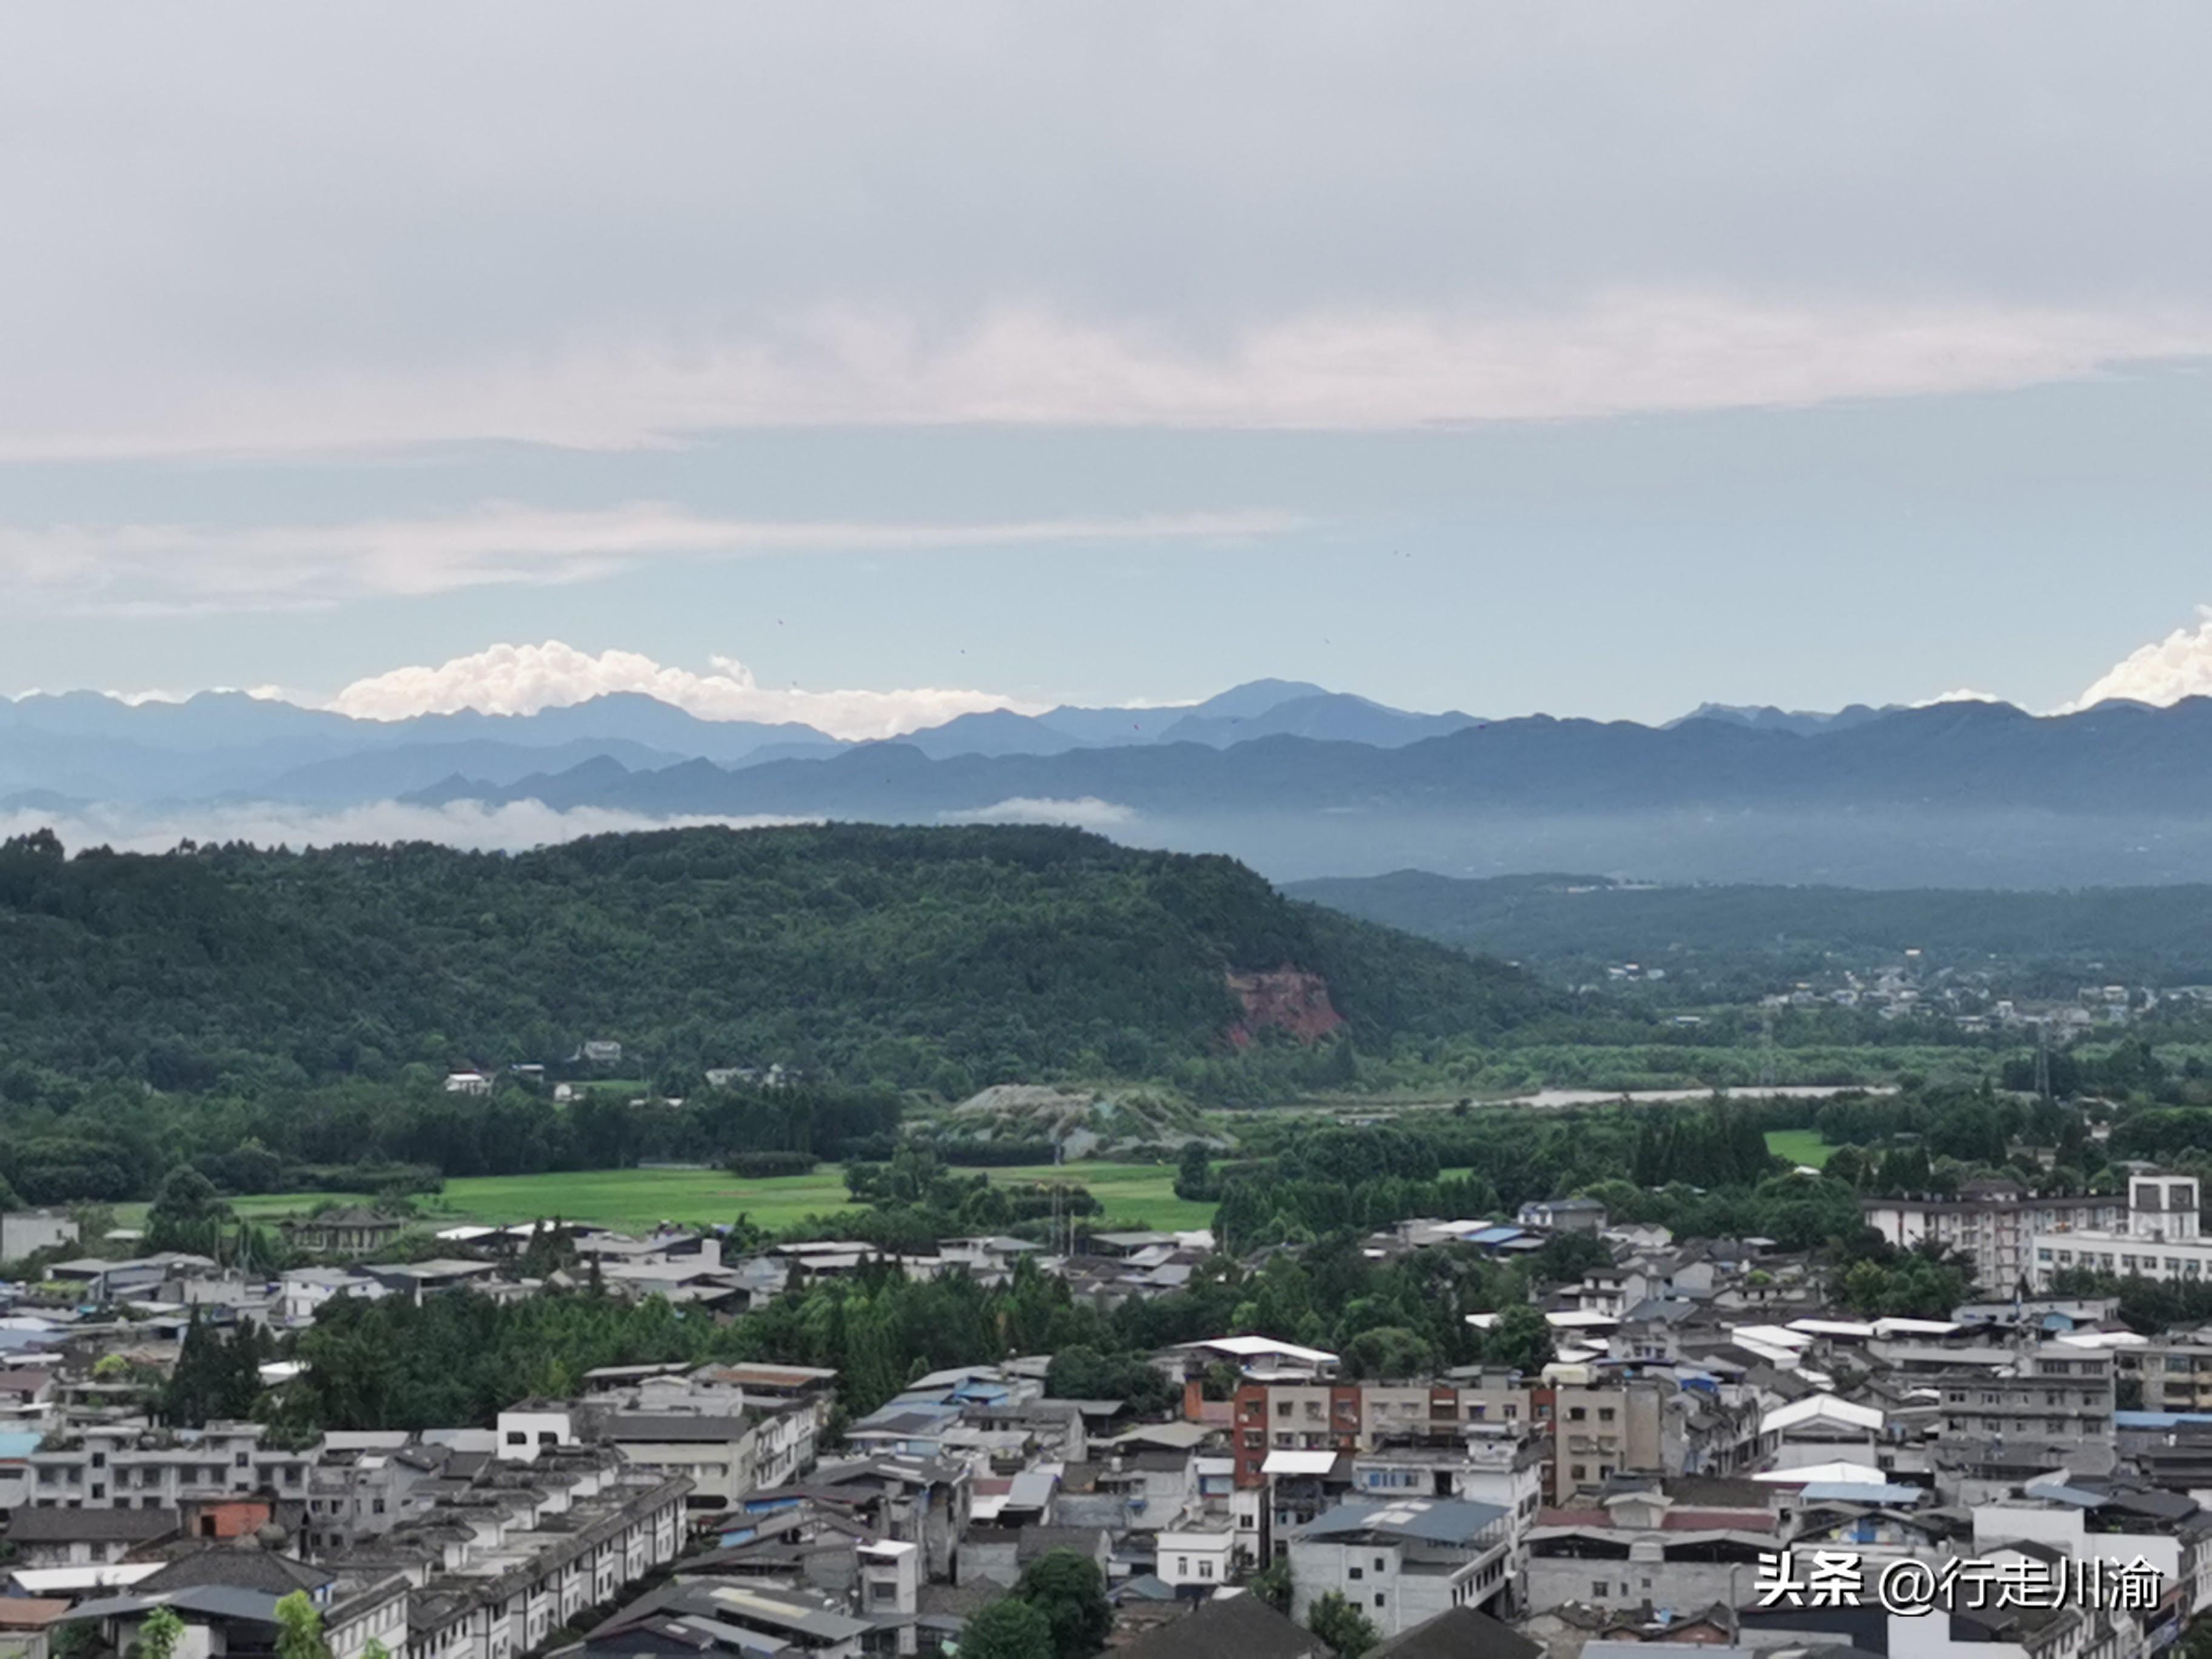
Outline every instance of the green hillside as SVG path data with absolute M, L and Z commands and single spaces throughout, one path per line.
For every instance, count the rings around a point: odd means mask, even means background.
M 400 1075 L 406 1068 L 562 1061 L 590 1038 L 622 1042 L 625 1075 L 651 1078 L 716 1066 L 782 1062 L 827 1078 L 940 1089 L 1059 1073 L 1155 1076 L 1181 1059 L 1220 1053 L 1242 1013 L 1225 975 L 1290 968 L 1317 975 L 1358 1042 L 1380 1046 L 1401 1035 L 1490 1036 L 1553 1010 L 1553 994 L 1519 972 L 1285 898 L 1233 860 L 1133 850 L 1068 830 L 1016 827 L 912 829 L 842 825 L 735 831 L 711 829 L 599 837 L 514 856 L 409 844 L 294 853 L 207 846 L 159 856 L 63 851 L 46 836 L 0 846 L 0 1097 L 24 1100 L 52 1076 L 139 1083 L 187 1095 Z

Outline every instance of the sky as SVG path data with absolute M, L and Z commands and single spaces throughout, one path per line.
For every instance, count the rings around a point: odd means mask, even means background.
M 1821 708 L 1980 690 L 2047 711 L 2090 697 L 2212 691 L 2212 106 L 2198 94 L 2212 15 L 2190 5 L 1642 3 L 932 5 L 218 4 L 107 21 L 94 9 L 27 11 L 0 65 L 0 690 L 258 688 L 370 714 L 564 700 L 634 684 L 726 713 L 811 719 L 847 733 L 906 728 L 976 707 L 1184 701 L 1262 674 L 1313 680 L 1414 708 L 1666 719 L 1705 700 Z

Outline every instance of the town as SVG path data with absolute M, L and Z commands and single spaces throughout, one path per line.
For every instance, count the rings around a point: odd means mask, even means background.
M 349 1304 L 586 1296 L 729 1322 L 800 1289 L 884 1275 L 1001 1286 L 1040 1273 L 1094 1309 L 1164 1297 L 1226 1265 L 1209 1232 L 1081 1231 L 1065 1252 L 1017 1237 L 951 1237 L 913 1254 L 828 1238 L 738 1249 L 712 1231 L 673 1228 L 638 1238 L 560 1223 L 445 1229 L 446 1257 L 382 1261 L 401 1224 L 369 1208 L 329 1209 L 296 1231 L 319 1261 L 265 1278 L 192 1252 L 64 1257 L 76 1224 L 60 1211 L 6 1216 L 8 1249 L 48 1253 L 39 1282 L 11 1285 L 0 1330 L 0 1507 L 7 1515 L 0 1642 L 27 1659 L 159 1646 L 198 1656 L 273 1652 L 289 1620 L 310 1619 L 332 1659 L 520 1659 L 526 1655 L 923 1655 L 989 1650 L 1010 1607 L 1079 1621 L 1073 1650 L 1139 1656 L 1379 1654 L 1605 1659 L 1656 1649 L 1905 1650 L 1882 1607 L 1762 1605 L 1762 1565 L 1784 1552 L 1843 1552 L 1863 1562 L 2091 1559 L 2157 1570 L 2150 1605 L 1965 1607 L 1910 1638 L 1916 1655 L 1966 1650 L 2134 1659 L 2166 1647 L 2212 1598 L 2212 1334 L 2143 1337 L 2118 1319 L 2116 1298 L 2051 1288 L 2075 1261 L 2135 1276 L 2200 1279 L 2197 1180 L 2133 1164 L 2122 1193 L 2065 1200 L 1990 1180 L 1944 1198 L 1863 1200 L 1867 1224 L 1901 1248 L 1957 1251 L 1988 1294 L 1936 1316 L 1860 1316 L 1842 1305 L 1821 1256 L 1760 1238 L 1684 1240 L 1583 1197 L 1525 1203 L 1511 1220 L 1407 1219 L 1370 1234 L 1362 1256 L 1523 1259 L 1570 1240 L 1589 1265 L 1534 1309 L 1467 1316 L 1480 1329 L 1539 1321 L 1541 1364 L 1479 1363 L 1396 1375 L 1261 1330 L 1175 1340 L 1148 1355 L 1143 1399 L 1060 1395 L 1048 1352 L 911 1375 L 873 1410 L 849 1413 L 834 1369 L 730 1361 L 603 1365 L 562 1398 L 518 1395 L 488 1423 L 299 1433 L 282 1410 L 303 1362 L 260 1360 L 248 1391 L 267 1419 L 170 1424 L 159 1409 L 200 1345 L 247 1328 L 285 1343 Z

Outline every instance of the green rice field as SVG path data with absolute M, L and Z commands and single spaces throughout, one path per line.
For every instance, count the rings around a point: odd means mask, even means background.
M 1770 1152 L 1795 1164 L 1823 1168 L 1834 1149 L 1825 1143 L 1816 1130 L 1784 1130 L 1766 1132 L 1765 1138 Z
M 427 1224 L 507 1224 L 556 1217 L 633 1233 L 647 1231 L 661 1221 L 695 1224 L 732 1222 L 742 1213 L 763 1228 L 780 1231 L 815 1215 L 834 1217 L 851 1207 L 838 1165 L 825 1164 L 810 1175 L 747 1180 L 719 1170 L 638 1169 L 451 1179 L 441 1194 L 417 1201 Z M 1002 1168 L 987 1171 L 993 1182 L 1015 1182 L 1061 1176 L 1087 1188 L 1105 1206 L 1105 1224 L 1189 1231 L 1210 1224 L 1214 1205 L 1176 1199 L 1172 1166 L 1100 1162 Z M 325 1202 L 367 1201 L 362 1194 L 295 1194 L 252 1195 L 233 1201 L 241 1216 L 264 1220 L 302 1214 Z M 143 1214 L 143 1206 L 123 1206 L 126 1222 Z

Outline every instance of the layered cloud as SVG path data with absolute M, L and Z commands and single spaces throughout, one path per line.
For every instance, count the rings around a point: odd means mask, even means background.
M 1133 808 L 1093 796 L 1072 799 L 1012 798 L 985 807 L 940 815 L 940 822 L 955 824 L 1038 824 L 1075 827 L 1103 832 L 1134 824 L 1139 816 Z
M 619 692 L 643 693 L 708 720 L 799 722 L 835 737 L 854 739 L 886 738 L 937 725 L 963 714 L 1000 708 L 1037 713 L 1036 704 L 975 690 L 925 688 L 887 691 L 780 690 L 761 687 L 744 664 L 728 657 L 715 657 L 707 674 L 663 665 L 641 653 L 609 649 L 594 656 L 555 640 L 540 644 L 499 645 L 433 666 L 407 666 L 355 681 L 331 701 L 330 708 L 355 718 L 387 720 L 467 709 L 497 714 L 528 714 Z
M 2212 312 L 1756 298 L 1709 291 L 1612 294 L 1568 309 L 1463 305 L 1421 309 L 1318 309 L 1255 322 L 1210 340 L 1192 341 L 1147 321 L 1085 319 L 1027 308 L 989 308 L 963 327 L 932 330 L 902 312 L 812 313 L 750 328 L 687 327 L 666 337 L 436 365 L 240 382 L 224 369 L 130 415 L 76 423 L 49 404 L 0 417 L 0 460 L 216 452 L 275 453 L 500 438 L 595 450 L 656 447 L 705 429 L 798 426 L 995 424 L 1359 430 L 1755 407 L 1999 389 L 2084 376 L 2130 362 L 2212 354 Z
M 1231 544 L 1298 527 L 1293 515 L 1260 511 L 971 522 L 754 520 L 704 515 L 659 502 L 635 502 L 600 511 L 560 511 L 502 502 L 443 516 L 319 524 L 220 526 L 144 524 L 0 526 L 0 577 L 21 605 L 121 614 L 296 609 L 367 596 L 422 597 L 495 585 L 572 583 L 604 578 L 646 562 L 812 552 L 890 553 L 946 549 L 1186 540 Z
M 2212 249 L 2190 213 L 2212 166 L 2212 118 L 2192 76 L 2212 46 L 2212 20 L 2188 7 L 2087 11 L 2040 0 L 1772 6 L 1756 0 L 1659 0 L 1637 8 L 1238 0 L 1202 10 L 1142 0 L 1068 21 L 1012 0 L 833 8 L 479 6 L 400 13 L 248 4 L 148 15 L 122 38 L 85 7 L 37 8 L 0 60 L 0 101 L 28 142 L 0 154 L 13 245 L 38 251 L 1 273 L 0 457 L 293 450 L 498 437 L 611 447 L 727 424 L 981 421 L 1366 426 L 1777 404 L 2015 385 L 2212 343 Z
M 2212 607 L 2199 606 L 2199 619 L 2195 627 L 2177 628 L 2163 640 L 2143 645 L 2111 669 L 2058 712 L 2073 712 L 2110 700 L 2130 700 L 2164 707 L 2190 696 L 2212 696 Z

